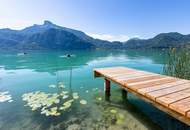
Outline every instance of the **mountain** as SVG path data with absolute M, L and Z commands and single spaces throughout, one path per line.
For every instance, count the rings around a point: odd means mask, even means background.
M 74 34 L 82 35 L 84 33 L 76 30 L 69 29 L 55 25 L 49 21 L 45 21 L 43 25 L 36 25 L 36 24 L 30 27 L 28 27 L 22 30 L 0 29 L 0 48 L 3 49 L 14 49 L 18 50 L 23 49 L 91 49 L 96 48 L 94 47 L 96 46 L 89 42 L 84 40 L 80 37 Z
M 175 32 L 172 32 L 168 33 L 163 33 L 159 34 L 153 38 L 149 39 L 131 39 L 124 43 L 124 48 L 137 49 L 146 48 L 144 49 L 149 48 L 163 48 L 178 47 L 182 47 L 190 45 L 190 35 L 183 35 L 179 33 Z
M 110 42 L 105 40 L 95 39 L 85 34 L 84 32 L 56 25 L 49 21 L 43 21 L 45 22 L 41 25 L 34 24 L 34 25 L 21 30 L 14 30 L 6 28 L 4 29 L 0 29 L 0 49 L 7 50 L 26 50 L 47 49 L 51 50 L 54 49 L 59 50 L 82 49 L 94 49 L 98 48 L 109 49 L 135 49 L 158 48 L 181 47 L 181 46 L 190 45 L 190 35 L 183 35 L 179 33 L 175 32 L 169 33 L 163 33 L 158 35 L 153 38 L 149 39 L 142 39 L 134 38 L 129 40 L 125 42 L 118 42 L 120 41 Z
M 67 49 L 65 50 L 72 49 L 85 49 L 106 48 L 119 48 L 123 44 L 119 42 L 113 42 L 113 43 L 108 41 L 97 39 L 95 39 L 85 34 L 84 32 L 64 27 L 59 26 L 54 24 L 49 21 L 44 21 L 44 24 L 40 25 L 34 24 L 34 25 L 21 30 L 1 29 L 0 30 L 0 49 L 17 50 L 24 50 L 31 49 L 29 50 L 40 49 L 61 49 L 59 50 Z

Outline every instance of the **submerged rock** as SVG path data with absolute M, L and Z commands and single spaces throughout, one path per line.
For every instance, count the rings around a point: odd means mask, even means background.
M 69 126 L 68 127 L 66 130 L 81 130 L 81 126 L 78 124 L 73 124 Z

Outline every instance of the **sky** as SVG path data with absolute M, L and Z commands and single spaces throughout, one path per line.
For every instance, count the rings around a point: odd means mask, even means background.
M 190 34 L 190 0 L 0 0 L 0 28 L 22 29 L 25 27 L 30 26 L 34 24 L 42 24 L 44 20 L 48 20 L 56 24 L 66 27 L 75 29 L 80 30 L 93 37 L 107 40 L 112 41 L 118 40 L 121 41 L 125 41 L 129 39 L 134 37 L 145 38 L 150 38 L 160 33 L 173 32 L 178 32 L 184 34 Z

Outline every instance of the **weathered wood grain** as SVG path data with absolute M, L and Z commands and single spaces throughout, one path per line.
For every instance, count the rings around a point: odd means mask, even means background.
M 177 119 L 185 123 L 190 126 L 190 81 L 188 80 L 181 79 L 167 76 L 149 72 L 137 70 L 129 68 L 123 67 L 111 67 L 107 68 L 100 68 L 94 69 L 94 76 L 97 77 L 103 77 L 107 80 L 113 81 L 114 82 L 120 85 L 121 88 L 126 90 L 136 95 L 146 101 L 150 103 L 159 109 L 167 113 Z

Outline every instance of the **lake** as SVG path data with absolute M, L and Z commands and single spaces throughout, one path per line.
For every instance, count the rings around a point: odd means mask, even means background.
M 130 94 L 127 103 L 123 103 L 121 96 L 121 91 L 116 84 L 112 84 L 112 89 L 111 102 L 106 102 L 104 99 L 103 79 L 94 79 L 93 74 L 93 68 L 119 66 L 124 66 L 142 70 L 145 70 L 157 73 L 162 73 L 163 66 L 167 58 L 167 51 L 161 50 L 95 50 L 87 51 L 30 51 L 25 55 L 19 54 L 16 52 L 6 52 L 0 53 L 0 92 L 4 100 L 0 98 L 0 130 L 107 130 L 117 130 L 155 130 L 160 129 L 175 130 L 188 127 L 171 117 L 153 107 L 145 102 Z M 72 54 L 71 57 L 66 57 L 65 54 Z

